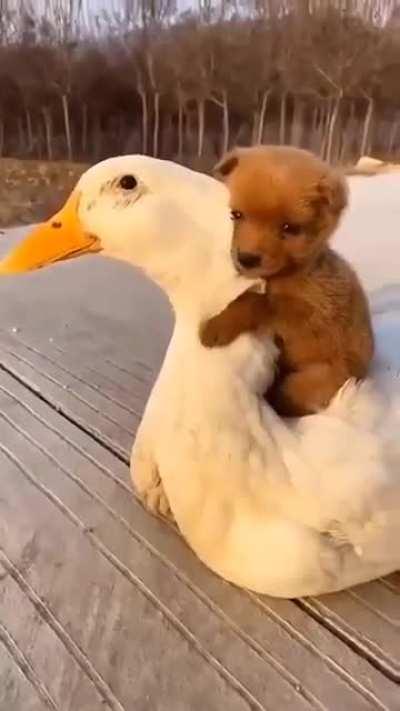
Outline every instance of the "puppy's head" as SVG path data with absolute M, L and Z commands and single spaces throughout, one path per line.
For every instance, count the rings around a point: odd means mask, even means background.
M 286 146 L 259 146 L 250 148 L 237 148 L 225 155 L 214 169 L 214 175 L 226 184 L 230 192 L 230 202 L 234 223 L 233 254 L 237 268 L 244 274 L 269 278 L 279 275 L 290 273 L 312 262 L 321 252 L 336 228 L 342 213 L 347 204 L 347 186 L 343 177 L 331 167 L 307 151 Z

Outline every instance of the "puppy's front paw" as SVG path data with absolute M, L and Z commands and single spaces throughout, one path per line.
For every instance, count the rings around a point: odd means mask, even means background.
M 234 339 L 234 335 L 223 321 L 222 316 L 217 316 L 205 322 L 200 329 L 200 340 L 203 346 L 208 348 L 228 346 Z

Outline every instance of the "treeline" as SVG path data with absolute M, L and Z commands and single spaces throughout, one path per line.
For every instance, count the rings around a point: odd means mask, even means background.
M 109 0 L 99 13 L 81 0 L 43 0 L 39 2 L 0 0 L 0 156 L 95 161 L 113 153 L 138 152 L 174 159 L 205 167 L 230 145 L 238 143 L 279 142 L 308 147 L 332 161 L 350 162 L 367 153 L 396 160 L 400 153 L 400 15 L 394 0 L 212 0 L 202 0 L 183 14 L 174 0 Z

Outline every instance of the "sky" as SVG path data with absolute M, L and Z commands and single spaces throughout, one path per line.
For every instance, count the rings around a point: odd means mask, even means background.
M 123 0 L 82 0 L 83 14 L 84 22 L 88 24 L 88 18 L 99 14 L 103 11 L 112 14 L 113 10 L 117 10 L 123 6 Z M 193 7 L 197 4 L 197 0 L 175 0 L 179 12 L 183 12 L 191 7 Z
M 122 0 L 82 0 L 82 4 L 86 12 L 90 12 L 97 13 L 102 10 L 112 11 L 114 5 L 115 9 L 122 4 Z M 66 0 L 25 0 L 27 7 L 32 7 L 37 11 L 46 7 L 67 4 Z M 197 0 L 175 0 L 178 7 L 179 11 L 183 11 L 195 5 Z M 21 7 L 24 4 L 22 0 L 9 0 L 9 6 L 13 8 Z M 78 0 L 74 1 L 78 4 Z
M 113 3 L 112 0 L 84 0 L 84 3 L 89 10 L 93 11 L 97 11 L 104 9 L 109 10 Z M 182 11 L 194 5 L 194 0 L 176 0 L 179 10 Z

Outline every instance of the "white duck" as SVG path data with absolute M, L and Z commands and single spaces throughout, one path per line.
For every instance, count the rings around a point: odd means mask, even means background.
M 165 506 L 163 489 L 181 532 L 200 559 L 223 578 L 261 593 L 287 597 L 313 595 L 337 590 L 400 569 L 400 464 L 398 380 L 392 378 L 390 399 L 376 393 L 372 384 L 347 383 L 325 412 L 290 424 L 279 419 L 261 397 L 273 376 L 276 350 L 271 341 L 244 334 L 228 348 L 208 350 L 200 345 L 198 334 L 201 321 L 217 313 L 251 285 L 235 272 L 230 256 L 231 226 L 226 188 L 210 178 L 173 164 L 139 156 L 110 159 L 85 172 L 64 209 L 48 223 L 37 229 L 0 264 L 2 274 L 23 271 L 95 249 L 140 267 L 167 292 L 176 314 L 175 328 L 166 358 L 143 418 L 132 455 L 132 477 L 141 497 L 151 505 Z

